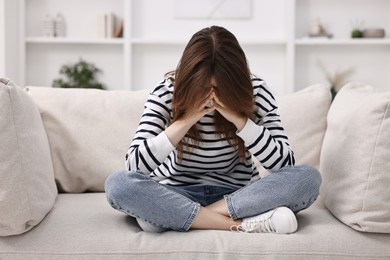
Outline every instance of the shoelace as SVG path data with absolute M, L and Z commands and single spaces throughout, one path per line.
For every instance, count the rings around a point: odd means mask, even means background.
M 230 227 L 230 230 L 233 231 L 249 233 L 249 232 L 262 233 L 276 232 L 271 223 L 271 219 L 272 215 L 268 218 L 263 220 L 257 219 L 256 219 L 249 221 L 245 220 L 245 229 L 242 224 L 240 225 L 234 225 Z

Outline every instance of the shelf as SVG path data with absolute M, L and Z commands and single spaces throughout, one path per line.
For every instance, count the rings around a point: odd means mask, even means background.
M 305 46 L 326 45 L 377 45 L 390 45 L 390 38 L 374 39 L 363 39 L 365 38 L 359 39 L 326 39 L 320 38 L 322 39 L 310 38 L 301 38 L 303 39 L 299 39 L 295 40 L 295 44 L 298 46 Z
M 126 41 L 122 38 L 102 39 L 92 39 L 70 38 L 58 38 L 36 37 L 26 37 L 26 43 L 51 44 L 106 44 L 110 45 L 115 44 L 122 44 Z M 173 39 L 143 38 L 132 38 L 129 42 L 133 44 L 144 45 L 152 45 L 156 44 L 161 45 L 185 45 L 188 43 L 188 39 Z M 252 39 L 250 40 L 241 40 L 239 44 L 248 45 L 285 45 L 287 41 L 283 40 L 265 40 Z
M 240 44 L 245 45 L 286 45 L 286 40 L 270 39 L 258 39 L 260 40 L 254 39 L 247 39 L 249 40 L 244 39 L 242 40 L 240 40 Z
M 187 44 L 188 39 L 168 39 L 150 38 L 133 38 L 129 41 L 133 44 L 144 45 L 142 44 L 151 45 L 157 44 L 168 45 L 183 45 Z
M 114 45 L 118 44 L 119 45 L 124 43 L 124 39 L 120 38 L 100 39 L 93 39 L 63 38 L 59 38 L 37 37 L 27 37 L 25 41 L 28 43 L 49 44 L 89 44 Z
M 142 45 L 140 44 L 151 45 L 155 44 L 162 45 L 185 45 L 188 43 L 189 39 L 176 39 L 144 38 L 133 38 L 129 41 L 133 44 L 137 44 Z M 245 45 L 285 45 L 286 41 L 285 40 L 263 39 L 242 39 L 244 40 L 240 40 L 240 44 Z

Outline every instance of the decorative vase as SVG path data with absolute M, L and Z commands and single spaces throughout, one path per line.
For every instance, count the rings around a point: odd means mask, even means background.
M 55 20 L 50 14 L 46 14 L 43 19 L 42 24 L 42 32 L 44 37 L 54 37 L 55 35 Z

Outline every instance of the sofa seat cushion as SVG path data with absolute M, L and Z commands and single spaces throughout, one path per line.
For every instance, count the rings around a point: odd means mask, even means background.
M 41 224 L 22 236 L 4 237 L 0 238 L 0 259 L 26 259 L 86 259 L 214 259 L 218 258 L 229 259 L 259 259 L 257 257 L 281 259 L 295 259 L 332 258 L 336 257 L 369 259 L 377 257 L 390 258 L 390 235 L 362 233 L 354 230 L 343 224 L 333 217 L 324 207 L 321 201 L 317 201 L 312 207 L 298 214 L 299 229 L 296 233 L 289 235 L 265 234 L 252 234 L 223 231 L 190 231 L 186 233 L 168 232 L 159 234 L 142 232 L 136 223 L 134 219 L 112 209 L 106 201 L 105 193 L 87 193 L 83 194 L 60 194 L 53 209 L 47 217 Z

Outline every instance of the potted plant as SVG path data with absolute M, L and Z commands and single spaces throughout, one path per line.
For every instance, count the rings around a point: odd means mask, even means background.
M 86 62 L 81 57 L 78 62 L 74 64 L 63 65 L 60 70 L 60 74 L 64 76 L 64 78 L 59 78 L 54 80 L 52 84 L 53 87 L 66 88 L 87 88 L 106 89 L 105 85 L 101 83 L 97 79 L 97 75 L 102 72 L 102 71 L 93 64 Z

